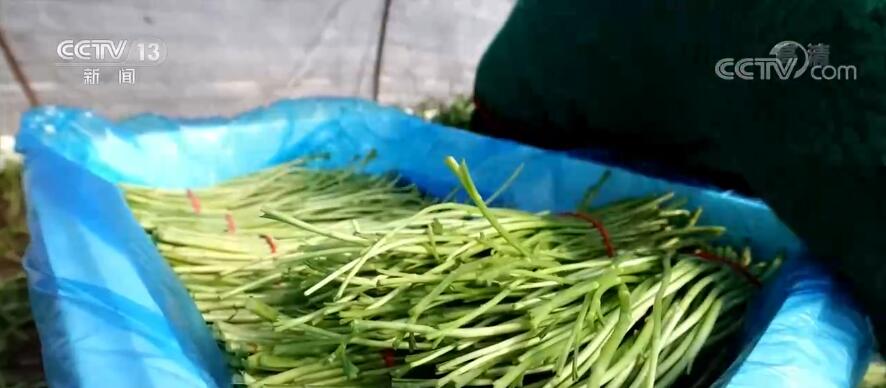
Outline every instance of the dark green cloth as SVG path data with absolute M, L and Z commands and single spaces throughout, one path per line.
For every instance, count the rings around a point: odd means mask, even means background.
M 593 148 L 613 150 L 623 161 L 650 161 L 678 172 L 762 197 L 836 275 L 844 280 L 873 319 L 880 342 L 886 337 L 886 189 L 886 17 L 884 1 L 840 0 L 727 1 L 519 0 L 510 17 L 485 54 L 479 67 L 475 87 L 476 110 L 472 125 L 474 130 L 551 148 Z M 855 65 L 858 72 L 856 80 L 813 80 L 808 74 L 792 80 L 722 80 L 713 70 L 721 58 L 767 57 L 775 44 L 785 40 L 829 45 L 831 65 Z

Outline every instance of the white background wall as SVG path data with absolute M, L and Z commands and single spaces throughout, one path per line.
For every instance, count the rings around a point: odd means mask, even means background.
M 340 95 L 373 98 L 374 73 L 385 0 L 225 0 L 187 1 L 165 0 L 0 0 L 0 27 L 40 103 L 89 107 L 114 118 L 147 111 L 179 116 L 229 115 L 282 98 L 315 95 Z M 475 69 L 481 55 L 510 12 L 514 0 L 391 0 L 381 62 L 378 101 L 409 106 L 427 98 L 445 99 L 457 94 L 470 94 Z M 118 85 L 114 68 L 102 69 L 101 85 L 84 85 L 82 67 L 58 67 L 56 49 L 62 39 L 96 39 L 133 39 L 157 38 L 166 43 L 166 61 L 154 67 L 137 68 L 135 85 Z M 20 114 L 28 105 L 6 62 L 0 58 L 0 133 L 15 132 Z

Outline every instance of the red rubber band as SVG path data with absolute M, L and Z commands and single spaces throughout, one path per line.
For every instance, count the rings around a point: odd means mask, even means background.
M 270 249 L 270 252 L 273 254 L 277 252 L 277 245 L 275 240 L 272 236 L 264 234 L 260 236 L 267 242 L 267 243 Z
M 750 283 L 757 287 L 762 285 L 761 281 L 752 274 L 748 269 L 737 262 L 706 251 L 699 250 L 693 253 L 695 256 L 707 261 L 726 265 L 733 271 L 737 273 L 747 280 Z
M 198 198 L 193 192 L 191 189 L 187 189 L 186 192 L 187 198 L 188 198 L 193 209 L 194 213 L 199 215 L 201 212 L 201 206 L 200 202 Z
M 227 225 L 227 232 L 230 234 L 234 234 L 236 231 L 236 226 L 234 220 L 234 219 L 231 213 L 227 213 L 225 214 L 225 218 Z
M 392 368 L 396 366 L 395 357 L 394 351 L 391 349 L 385 349 L 381 351 L 381 353 L 382 357 L 387 368 Z
M 580 212 L 572 212 L 568 213 L 562 213 L 565 215 L 575 217 L 585 221 L 593 225 L 594 228 L 598 231 L 602 238 L 607 254 L 610 258 L 614 256 L 614 248 L 609 234 L 607 230 L 604 226 L 602 222 L 586 213 Z

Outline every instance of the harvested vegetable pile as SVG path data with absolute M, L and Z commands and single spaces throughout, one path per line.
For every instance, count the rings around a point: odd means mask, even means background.
M 878 353 L 871 362 L 865 375 L 862 381 L 859 385 L 860 388 L 886 388 L 886 363 Z
M 428 121 L 457 128 L 469 129 L 472 115 L 475 109 L 472 98 L 465 96 L 459 96 L 454 98 L 451 102 L 430 101 L 426 101 L 413 108 L 407 109 L 407 112 L 412 113 Z
M 20 182 L 21 165 L 13 161 L 6 161 L 0 168 L 0 231 L 0 387 L 31 387 L 44 386 L 40 364 L 39 342 L 28 302 L 27 286 L 20 262 L 28 241 L 28 235 L 25 219 L 23 195 Z
M 627 200 L 597 208 L 587 208 L 598 185 L 575 214 L 534 213 L 487 206 L 505 187 L 487 199 L 481 198 L 464 163 L 446 160 L 473 204 L 431 201 L 412 186 L 402 186 L 395 178 L 365 176 L 358 172 L 365 160 L 343 170 L 324 171 L 308 169 L 309 159 L 303 159 L 203 190 L 162 190 L 127 186 L 124 191 L 132 209 L 192 295 L 238 372 L 236 382 L 252 386 L 497 386 L 567 387 L 572 386 L 669 386 L 689 369 L 702 349 L 717 343 L 740 326 L 744 305 L 756 287 L 778 267 L 778 261 L 752 262 L 749 252 L 710 248 L 710 241 L 724 232 L 723 228 L 696 225 L 700 212 L 683 210 L 667 196 Z

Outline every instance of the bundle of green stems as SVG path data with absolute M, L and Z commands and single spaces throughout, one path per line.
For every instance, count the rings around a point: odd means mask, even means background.
M 202 190 L 161 190 L 127 186 L 125 192 L 131 207 L 188 290 L 236 369 L 235 383 L 258 387 L 420 387 L 471 386 L 516 387 L 668 387 L 689 370 L 701 350 L 719 342 L 741 327 L 744 307 L 759 283 L 772 275 L 780 260 L 752 262 L 750 252 L 711 246 L 724 228 L 698 225 L 701 210 L 687 211 L 669 195 L 623 200 L 593 209 L 587 205 L 600 185 L 594 185 L 576 213 L 529 212 L 488 205 L 507 185 L 485 200 L 477 190 L 466 163 L 446 160 L 470 201 L 434 201 L 389 176 L 368 176 L 358 172 L 367 159 L 342 170 L 314 170 L 309 157 Z

